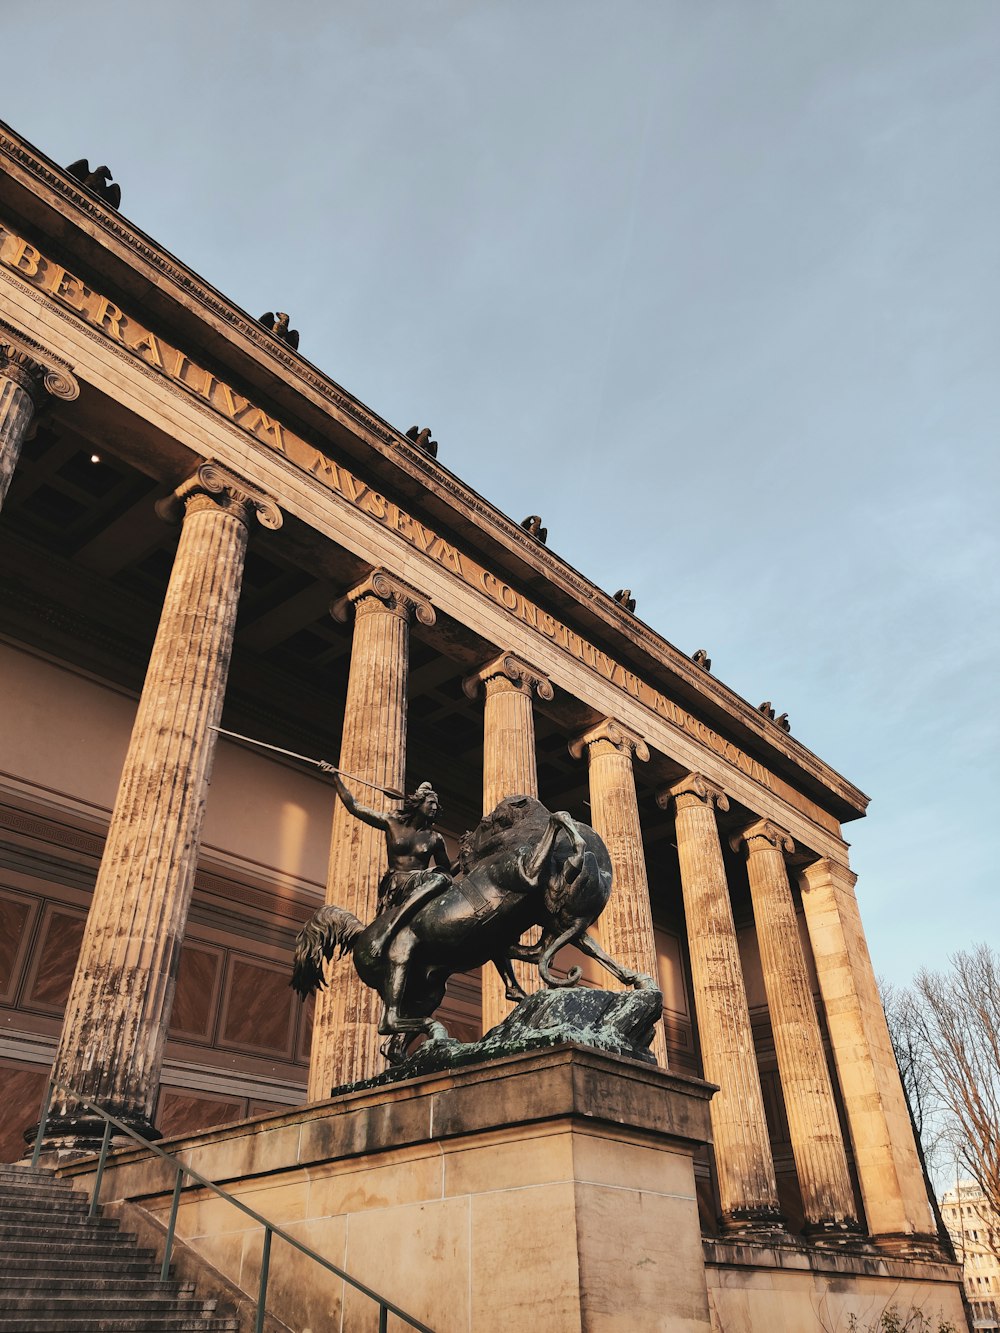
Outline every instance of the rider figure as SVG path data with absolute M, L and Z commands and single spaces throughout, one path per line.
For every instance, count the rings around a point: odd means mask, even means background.
M 364 823 L 384 831 L 389 865 L 378 886 L 377 911 L 378 916 L 391 910 L 394 923 L 408 907 L 435 897 L 451 885 L 450 862 L 444 838 L 432 828 L 440 810 L 438 795 L 428 782 L 421 783 L 413 793 L 405 797 L 401 808 L 386 814 L 360 805 L 332 766 L 323 764 L 323 769 L 330 773 L 339 797 L 349 812 Z

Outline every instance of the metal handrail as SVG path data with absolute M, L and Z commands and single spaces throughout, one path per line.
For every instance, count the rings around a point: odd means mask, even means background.
M 365 1285 L 199 1173 L 142 1136 L 105 1110 L 71 1088 L 50 1078 L 46 1086 L 41 1116 L 31 1159 L 31 1167 L 37 1167 L 47 1126 L 53 1093 L 59 1091 L 104 1119 L 105 1125 L 89 1212 L 93 1217 L 98 1205 L 98 1197 L 114 1127 L 135 1141 L 145 1150 L 155 1154 L 173 1165 L 176 1171 L 161 1272 L 162 1281 L 168 1277 L 178 1209 L 185 1175 L 207 1188 L 264 1227 L 264 1238 L 258 1294 L 255 1333 L 263 1333 L 266 1312 L 265 1303 L 269 1275 L 271 1242 L 275 1235 L 375 1302 L 379 1308 L 379 1333 L 386 1333 L 389 1312 L 420 1333 L 435 1333 L 432 1329 Z

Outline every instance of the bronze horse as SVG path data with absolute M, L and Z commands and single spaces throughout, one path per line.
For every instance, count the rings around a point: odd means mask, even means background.
M 613 879 L 608 849 L 595 831 L 564 812 L 551 813 L 535 798 L 519 795 L 506 798 L 463 840 L 459 873 L 448 888 L 383 913 L 367 926 L 346 909 L 329 905 L 320 908 L 301 930 L 296 943 L 292 985 L 303 998 L 326 985 L 322 963 L 350 951 L 359 979 L 379 993 L 383 1006 L 378 1032 L 387 1037 L 381 1051 L 391 1065 L 404 1059 L 408 1042 L 421 1032 L 434 1039 L 449 1037 L 445 1025 L 431 1017 L 443 999 L 450 975 L 498 959 L 512 958 L 534 963 L 548 987 L 571 986 L 579 980 L 582 969 L 573 966 L 564 979 L 552 973 L 551 964 L 558 951 L 570 943 L 595 960 L 623 984 L 637 987 L 649 980 L 613 960 L 587 932 L 608 901 Z M 538 945 L 522 946 L 518 940 L 532 926 L 543 927 Z

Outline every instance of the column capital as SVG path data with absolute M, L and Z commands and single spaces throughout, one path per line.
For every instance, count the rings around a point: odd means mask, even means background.
M 206 461 L 199 465 L 195 472 L 177 487 L 172 494 L 159 501 L 156 507 L 158 514 L 167 521 L 177 521 L 187 513 L 202 508 L 216 509 L 229 512 L 249 528 L 254 517 L 264 528 L 277 531 L 282 525 L 282 514 L 274 500 L 249 482 L 214 461 Z
M 433 626 L 436 622 L 436 614 L 429 598 L 409 584 L 384 569 L 379 568 L 371 571 L 367 577 L 341 597 L 331 604 L 330 611 L 333 618 L 341 622 L 348 622 L 352 607 L 357 614 L 381 604 L 384 610 L 408 621 L 412 614 L 424 626 Z
M 0 319 L 0 377 L 10 379 L 28 392 L 37 405 L 44 400 L 45 395 L 65 401 L 72 401 L 79 396 L 80 388 L 69 364 L 51 353 L 44 346 Z
M 503 653 L 463 680 L 463 691 L 469 699 L 476 698 L 483 686 L 488 694 L 494 689 L 507 689 L 529 695 L 536 693 L 539 698 L 547 701 L 553 699 L 554 693 L 550 680 L 542 673 L 514 654 Z
M 791 854 L 795 849 L 794 841 L 786 831 L 769 819 L 763 818 L 730 836 L 729 843 L 733 851 L 739 852 L 745 847 L 748 854 L 762 850 L 769 846 L 786 854 Z
M 821 858 L 800 869 L 800 874 L 809 889 L 828 880 L 832 882 L 842 884 L 852 891 L 857 881 L 857 875 L 848 866 L 828 858 Z
M 684 805 L 697 804 L 715 806 L 722 812 L 729 811 L 729 800 L 722 788 L 697 773 L 691 772 L 678 782 L 669 787 L 660 790 L 655 797 L 661 809 L 666 809 L 672 801 L 678 801 L 682 798 L 690 798 Z
M 569 751 L 572 757 L 580 760 L 586 751 L 589 756 L 596 752 L 594 747 L 600 746 L 603 751 L 607 746 L 629 756 L 634 756 L 644 762 L 649 761 L 650 753 L 648 747 L 640 735 L 613 718 L 606 718 L 569 743 Z

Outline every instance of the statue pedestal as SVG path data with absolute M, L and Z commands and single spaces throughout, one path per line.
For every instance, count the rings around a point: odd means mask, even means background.
M 325 1102 L 173 1140 L 160 1145 L 440 1333 L 490 1333 L 497 1328 L 554 1333 L 710 1332 L 710 1319 L 691 1156 L 708 1138 L 711 1084 L 581 1046 L 560 1046 L 371 1089 L 343 1093 Z M 268 1309 L 294 1329 L 377 1328 L 372 1304 L 275 1239 Z M 259 1270 L 262 1232 L 244 1215 L 204 1191 L 188 1191 L 181 1197 L 177 1234 L 244 1290 L 254 1291 Z M 138 1149 L 115 1154 L 104 1173 L 102 1199 L 132 1199 L 165 1221 L 173 1181 L 164 1163 Z M 87 1175 L 81 1166 L 62 1173 Z

